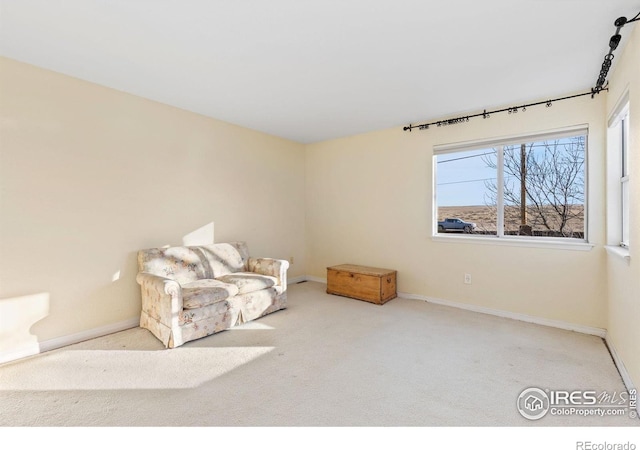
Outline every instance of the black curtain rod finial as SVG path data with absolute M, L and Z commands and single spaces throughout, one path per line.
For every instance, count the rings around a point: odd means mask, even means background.
M 619 17 L 614 23 L 614 24 L 616 27 L 620 27 L 624 26 L 627 22 L 627 18 L 623 16 L 621 17 Z

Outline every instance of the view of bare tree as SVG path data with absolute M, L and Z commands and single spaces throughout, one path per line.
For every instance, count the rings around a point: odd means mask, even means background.
M 585 136 L 579 136 L 566 139 L 504 146 L 504 186 L 505 228 L 519 229 L 519 234 L 530 234 L 533 229 L 547 229 L 548 235 L 569 237 L 584 231 L 584 225 L 579 231 L 568 225 L 572 223 L 584 223 L 584 193 Z M 494 180 L 485 181 L 487 206 L 495 205 L 498 193 L 497 185 Z M 484 163 L 489 167 L 497 169 L 497 150 L 493 149 L 495 153 L 483 156 Z M 520 214 L 513 214 L 515 208 Z M 507 209 L 513 210 L 508 215 Z M 520 223 L 510 223 L 515 220 Z

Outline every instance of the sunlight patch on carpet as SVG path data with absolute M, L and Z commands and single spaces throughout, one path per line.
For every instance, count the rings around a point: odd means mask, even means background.
M 181 348 L 168 351 L 92 350 L 61 350 L 16 364 L 4 367 L 0 375 L 0 391 L 76 390 L 167 389 L 188 389 L 197 387 L 226 374 L 272 351 L 275 347 L 228 347 L 224 348 Z

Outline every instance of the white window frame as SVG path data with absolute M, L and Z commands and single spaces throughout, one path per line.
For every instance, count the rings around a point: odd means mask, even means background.
M 623 95 L 614 109 L 608 121 L 607 140 L 607 248 L 610 254 L 617 255 L 629 260 L 629 217 L 630 207 L 628 195 L 629 179 L 629 102 L 628 92 Z
M 432 216 L 432 240 L 442 242 L 459 242 L 464 241 L 482 244 L 504 245 L 588 251 L 595 246 L 588 241 L 588 168 L 589 140 L 588 125 L 582 124 L 548 131 L 489 139 L 456 143 L 436 145 L 433 147 L 432 176 L 433 207 Z M 504 146 L 518 144 L 525 142 L 551 140 L 577 136 L 578 135 L 585 135 L 585 169 L 584 232 L 584 239 L 556 237 L 543 238 L 539 237 L 505 235 L 503 227 L 504 219 L 504 211 L 502 207 L 498 207 L 497 225 L 497 235 L 454 234 L 446 235 L 437 232 L 438 209 L 437 196 L 437 157 L 444 154 L 465 151 L 492 148 L 497 149 L 498 166 L 497 173 L 497 186 L 500 191 L 503 187 L 504 168 L 501 170 Z M 499 203 L 503 202 L 503 195 L 499 195 Z
M 628 149 L 629 143 L 629 122 L 628 107 L 625 115 L 621 121 L 622 128 L 621 133 L 622 137 L 621 154 L 622 159 L 620 179 L 621 191 L 620 202 L 621 200 L 621 237 L 620 244 L 622 247 L 629 248 L 629 172 L 628 167 L 629 153 Z

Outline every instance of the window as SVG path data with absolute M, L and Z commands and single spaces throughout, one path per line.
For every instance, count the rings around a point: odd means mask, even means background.
M 629 185 L 628 162 L 628 152 L 629 132 L 628 111 L 621 120 L 621 159 L 622 159 L 620 175 L 621 195 L 621 245 L 625 247 L 629 247 Z
M 437 233 L 441 235 L 450 233 L 520 239 L 564 239 L 585 240 L 586 223 L 585 216 L 587 127 L 575 127 L 555 132 L 489 141 L 439 146 L 434 148 L 435 209 L 437 218 Z
M 608 177 L 609 181 L 607 185 L 608 191 L 608 244 L 625 248 L 629 248 L 629 173 L 628 169 L 629 123 L 629 105 L 626 95 L 620 106 L 615 111 L 609 123 L 608 138 Z

